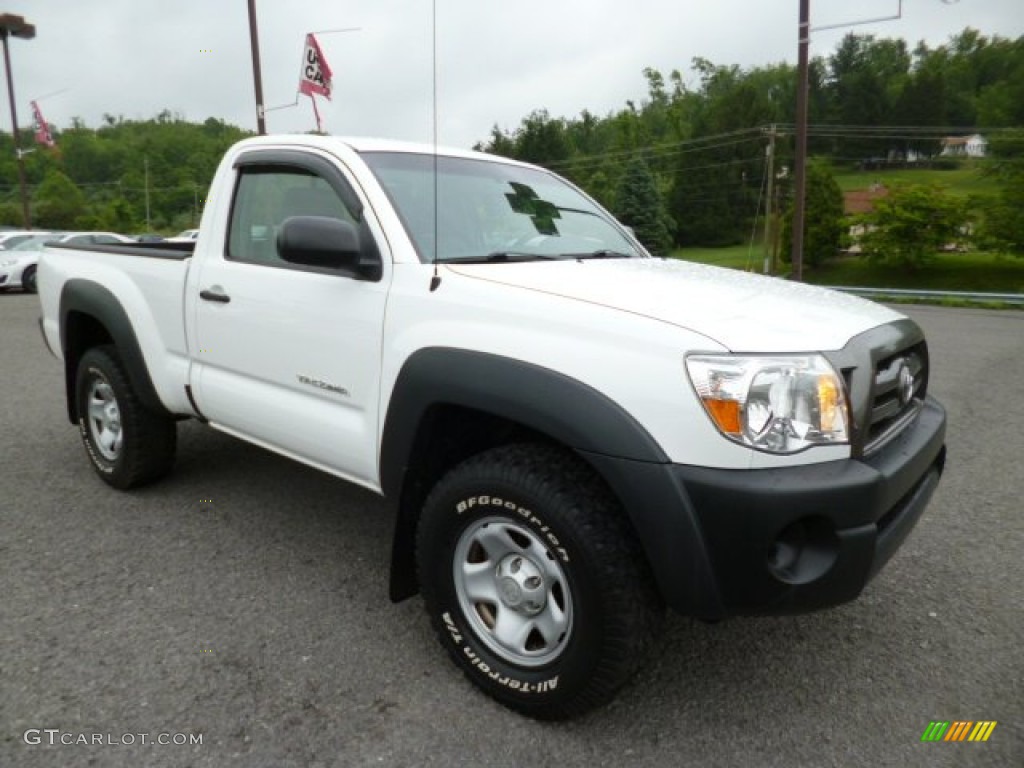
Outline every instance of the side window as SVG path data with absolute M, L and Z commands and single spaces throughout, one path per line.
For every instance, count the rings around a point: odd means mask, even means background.
M 340 219 L 358 225 L 335 190 L 321 177 L 300 168 L 250 166 L 240 169 L 232 207 L 227 256 L 230 260 L 260 263 L 277 266 L 289 266 L 280 257 L 277 250 L 277 234 L 286 219 L 293 216 L 320 216 Z

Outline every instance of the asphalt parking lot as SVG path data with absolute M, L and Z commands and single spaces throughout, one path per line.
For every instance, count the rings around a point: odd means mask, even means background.
M 929 336 L 933 361 L 932 391 L 949 409 L 948 470 L 930 508 L 902 549 L 856 603 L 801 617 L 737 620 L 711 625 L 671 616 L 657 656 L 611 706 L 569 724 L 544 724 L 517 717 L 478 693 L 452 666 L 433 637 L 419 599 L 392 606 L 386 596 L 392 512 L 385 502 L 365 491 L 193 423 L 181 424 L 175 474 L 156 486 L 124 495 L 96 479 L 65 413 L 61 368 L 40 340 L 36 296 L 9 294 L 0 296 L 0 766 L 654 766 L 1024 766 L 1024 479 L 1024 312 L 909 307 Z M 998 721 L 986 743 L 921 743 L 921 735 L 931 720 Z M 167 741 L 201 738 L 202 744 L 154 744 L 162 734 Z M 107 743 L 60 745 L 97 734 Z

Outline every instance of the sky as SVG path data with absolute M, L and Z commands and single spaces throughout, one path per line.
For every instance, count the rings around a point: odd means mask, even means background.
M 575 117 L 584 109 L 603 116 L 647 96 L 643 68 L 682 72 L 686 83 L 697 85 L 689 63 L 695 57 L 744 68 L 796 61 L 798 0 L 516 0 L 255 0 L 268 133 L 311 131 L 316 126 L 309 98 L 296 96 L 305 33 L 318 32 L 321 48 L 334 74 L 332 100 L 317 99 L 325 130 L 333 134 L 371 136 L 430 142 L 434 133 L 432 8 L 436 3 L 437 140 L 440 145 L 467 147 L 487 139 L 493 126 L 513 131 L 530 111 L 543 108 L 555 117 Z M 90 127 L 100 127 L 104 114 L 145 120 L 164 110 L 198 123 L 212 117 L 255 131 L 256 113 L 246 0 L 4 0 L 3 12 L 21 15 L 37 27 L 34 40 L 9 40 L 20 125 L 30 124 L 29 100 L 37 99 L 47 122 L 64 129 L 78 116 Z M 902 6 L 902 18 L 812 33 L 811 56 L 828 56 L 847 32 L 906 39 L 912 49 L 922 39 L 934 48 L 969 26 L 984 34 L 1015 38 L 1024 35 L 1024 0 L 811 0 L 811 27 L 895 16 Z M 10 110 L 0 105 L 0 130 L 10 131 Z

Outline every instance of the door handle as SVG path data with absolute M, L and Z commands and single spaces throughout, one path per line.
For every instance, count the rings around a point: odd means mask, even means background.
M 227 294 L 223 293 L 221 288 L 215 285 L 213 289 L 205 289 L 201 291 L 199 295 L 202 300 L 224 303 L 230 303 L 230 298 Z

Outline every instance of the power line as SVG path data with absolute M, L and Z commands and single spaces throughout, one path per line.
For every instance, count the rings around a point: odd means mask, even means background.
M 742 143 L 759 139 L 760 135 L 732 142 L 725 142 L 708 146 L 699 146 L 706 143 L 749 134 L 761 134 L 761 129 L 756 127 L 691 139 L 683 140 L 644 147 L 596 153 L 591 153 L 579 158 L 572 158 L 548 163 L 545 167 L 553 170 L 558 168 L 589 163 L 596 158 L 606 160 L 614 158 L 621 158 L 628 160 L 639 154 L 658 156 L 666 152 L 673 154 L 688 151 L 700 151 L 708 149 Z
M 1018 132 L 1021 128 L 1015 127 L 957 126 L 899 125 L 860 125 L 823 123 L 808 125 L 809 130 L 839 129 L 858 132 L 893 131 L 911 131 L 942 132 L 948 134 L 964 134 Z M 790 123 L 777 123 L 778 131 L 783 133 L 795 131 L 795 125 Z
M 570 172 L 598 165 L 622 165 L 638 155 L 651 160 L 663 160 L 681 155 L 730 147 L 758 141 L 772 128 L 772 123 L 690 139 L 629 149 L 590 153 L 577 157 L 543 164 L 549 169 Z M 987 134 L 992 135 L 1015 132 L 1020 129 L 1001 127 L 904 125 L 900 126 L 863 126 L 844 124 L 809 124 L 808 135 L 815 138 L 938 140 L 955 135 Z M 776 135 L 787 136 L 795 134 L 795 123 L 775 123 Z
M 619 166 L 628 163 L 633 157 L 640 156 L 646 160 L 655 161 L 663 161 L 683 155 L 741 145 L 759 141 L 758 137 L 742 140 L 686 149 L 664 150 L 656 152 L 644 149 L 632 150 L 628 156 L 620 157 L 621 153 L 599 153 L 577 158 L 573 160 L 542 164 L 549 169 L 567 173 L 590 168 L 594 166 Z

